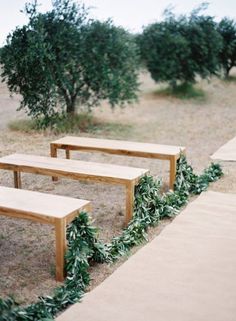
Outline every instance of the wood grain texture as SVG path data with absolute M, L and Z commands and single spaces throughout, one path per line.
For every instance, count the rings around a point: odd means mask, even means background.
M 149 171 L 146 169 L 100 163 L 55 158 L 22 154 L 12 154 L 1 158 L 0 159 L 0 169 L 10 170 L 38 174 L 70 178 L 72 179 L 89 180 L 108 183 L 123 184 L 133 181 L 137 181 L 143 175 Z
M 55 148 L 59 149 L 82 150 L 104 152 L 114 154 L 127 155 L 132 156 L 154 158 L 170 160 L 171 156 L 175 156 L 179 155 L 181 150 L 184 151 L 186 147 L 180 146 L 176 146 L 156 144 L 135 142 L 125 141 L 119 140 L 101 139 L 81 137 L 68 136 L 52 142 L 51 145 L 55 150 Z
M 134 201 L 135 185 L 132 181 L 126 188 L 126 212 L 125 223 L 127 226 L 129 222 L 132 218 L 133 214 Z
M 131 199 L 130 193 L 132 193 L 129 188 L 138 183 L 140 178 L 145 174 L 150 172 L 146 169 L 129 167 L 99 163 L 70 160 L 71 159 L 60 159 L 52 157 L 45 157 L 32 155 L 18 154 L 13 154 L 0 158 L 0 169 L 11 170 L 15 172 L 22 172 L 45 175 L 52 176 L 55 180 L 55 177 L 63 177 L 80 180 L 87 180 L 91 181 L 124 185 L 126 188 L 126 199 Z M 132 216 L 133 210 L 132 202 L 127 202 L 125 222 L 128 222 Z M 55 149 L 52 148 L 54 155 L 56 155 Z M 16 187 L 21 187 L 18 183 Z M 15 185 L 16 183 L 16 176 L 15 178 Z
M 45 223 L 54 224 L 55 219 L 66 219 L 68 216 L 73 218 L 75 212 L 75 216 L 78 210 L 86 209 L 90 209 L 90 203 L 89 201 L 62 196 L 47 194 L 31 191 L 16 189 L 0 186 L 0 215 L 3 211 L 5 216 L 9 210 L 9 216 L 20 217 L 22 212 L 22 218 L 27 218 L 28 216 L 30 220 L 41 221 L 43 219 Z M 14 214 L 15 211 L 18 214 Z
M 176 156 L 172 156 L 170 160 L 170 172 L 169 185 L 172 190 L 174 190 L 174 185 L 176 177 L 177 163 L 178 157 Z
M 65 275 L 65 263 L 66 243 L 66 225 L 64 220 L 62 219 L 56 219 L 55 226 L 56 247 L 56 280 L 63 282 Z
M 64 277 L 64 260 L 66 248 L 66 225 L 74 219 L 78 215 L 79 211 L 85 210 L 90 211 L 90 201 L 77 199 L 61 196 L 47 194 L 4 187 L 0 186 L 0 215 L 10 216 L 16 218 L 31 220 L 36 222 L 50 224 L 55 226 L 56 244 L 56 281 L 63 281 Z
M 69 154 L 69 150 L 85 151 L 94 152 L 101 152 L 113 154 L 130 156 L 150 158 L 165 160 L 168 160 L 170 163 L 170 172 L 169 185 L 171 189 L 174 189 L 174 185 L 176 173 L 176 169 L 177 161 L 180 156 L 180 151 L 185 152 L 185 147 L 181 146 L 178 146 L 155 144 L 134 142 L 117 140 L 101 139 L 81 137 L 68 136 L 52 142 L 50 145 L 51 151 L 51 157 L 56 157 L 57 153 L 57 149 L 64 149 L 66 152 L 66 158 L 70 158 Z
M 21 175 L 19 171 L 14 171 L 13 176 L 14 174 L 14 187 L 16 188 L 20 188 L 22 187 L 21 180 Z

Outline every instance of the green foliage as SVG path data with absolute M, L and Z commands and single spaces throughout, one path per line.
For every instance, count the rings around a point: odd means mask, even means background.
M 188 40 L 191 49 L 190 64 L 189 72 L 193 74 L 201 76 L 202 78 L 206 78 L 209 76 L 218 74 L 219 69 L 219 53 L 222 47 L 222 39 L 216 28 L 217 25 L 213 17 L 209 16 L 199 15 L 200 6 L 199 10 L 194 11 L 191 15 L 188 22 L 188 26 L 185 31 L 185 36 Z
M 217 29 L 221 36 L 222 36 L 223 42 L 223 46 L 221 50 L 219 55 L 220 59 L 220 63 L 224 71 L 226 77 L 228 77 L 229 73 L 232 68 L 232 67 L 236 66 L 236 24 L 234 20 L 227 18 L 223 18 L 219 23 Z
M 5 300 L 0 298 L 0 320 L 3 321 L 53 321 L 53 320 L 49 312 L 46 311 L 44 306 L 41 302 L 31 306 L 30 307 L 25 309 L 25 310 L 20 308 L 14 301 L 13 299 L 9 298 L 5 299 Z
M 83 69 L 83 77 L 91 92 L 86 93 L 86 101 L 89 94 L 90 106 L 97 104 L 98 100 L 103 99 L 107 99 L 112 107 L 118 104 L 122 105 L 126 102 L 131 103 L 136 97 L 137 85 L 138 87 L 137 78 L 138 50 L 132 36 L 127 33 L 123 28 L 114 26 L 111 20 L 105 22 L 93 21 L 85 26 L 83 30 L 84 40 L 82 44 L 84 55 L 82 63 Z
M 187 162 L 186 157 L 182 156 L 179 160 L 179 164 L 177 170 L 175 185 L 175 190 L 179 192 L 183 192 L 188 194 L 193 194 L 197 195 L 204 191 L 208 188 L 210 182 L 213 182 L 219 179 L 223 174 L 222 170 L 219 164 L 212 163 L 208 168 L 204 170 L 203 174 L 198 176 L 199 175 L 194 174 L 193 169 Z
M 68 249 L 66 256 L 66 263 L 67 277 L 63 285 L 55 290 L 53 296 L 40 297 L 38 302 L 25 308 L 18 307 L 16 303 L 12 299 L 0 300 L 0 321 L 26 321 L 51 320 L 59 311 L 64 310 L 67 306 L 79 301 L 83 295 L 86 287 L 90 281 L 88 270 L 89 264 L 89 260 L 96 258 L 97 260 L 106 258 L 106 252 L 103 253 L 102 246 L 96 239 L 97 230 L 90 225 L 89 219 L 87 214 L 83 212 L 77 217 L 69 227 L 67 231 Z
M 12 93 L 20 93 L 23 97 L 20 108 L 26 109 L 29 115 L 41 121 L 43 115 L 43 126 L 47 126 L 55 120 L 55 116 L 59 114 L 76 112 L 76 106 L 91 108 L 99 104 L 102 99 L 107 99 L 112 106 L 128 104 L 135 99 L 138 86 L 137 77 L 137 50 L 134 40 L 125 30 L 119 27 L 115 27 L 111 21 L 101 22 L 89 20 L 87 11 L 83 5 L 77 5 L 71 0 L 58 0 L 53 2 L 53 10 L 43 14 L 37 12 L 37 5 L 26 5 L 26 12 L 29 17 L 29 24 L 18 28 L 8 36 L 6 46 L 2 48 L 0 60 L 3 69 L 2 76 Z
M 143 33 L 137 38 L 140 45 L 141 55 L 153 79 L 157 82 L 167 81 L 173 88 L 179 83 L 194 83 L 197 75 L 205 78 L 216 73 L 218 69 L 218 55 L 222 45 L 220 36 L 216 30 L 216 25 L 212 17 L 200 14 L 201 8 L 192 12 L 190 17 L 184 16 L 177 17 L 171 12 L 166 12 L 165 21 L 154 23 L 144 28 Z
M 134 216 L 127 228 L 125 228 L 120 236 L 113 238 L 111 243 L 106 245 L 107 249 L 110 253 L 110 260 L 115 261 L 121 256 L 127 253 L 133 246 L 138 245 L 147 239 L 147 229 L 151 226 L 155 226 L 159 221 L 165 217 L 174 217 L 179 211 L 181 207 L 187 203 L 190 196 L 198 194 L 207 189 L 209 182 L 213 182 L 220 178 L 223 174 L 222 170 L 219 164 L 212 164 L 206 169 L 202 175 L 198 176 L 193 173 L 192 167 L 188 164 L 185 156 L 183 154 L 178 161 L 175 186 L 174 191 L 170 191 L 165 194 L 160 194 L 161 181 L 156 180 L 151 176 L 144 176 L 141 180 L 135 191 L 135 197 Z
M 185 75 L 183 66 L 186 64 L 189 57 L 189 45 L 185 38 L 181 34 L 179 30 L 179 24 L 182 24 L 182 21 L 172 20 L 167 20 L 159 23 L 155 23 L 145 27 L 142 34 L 138 40 L 140 47 L 142 60 L 144 61 L 153 79 L 157 82 L 167 81 L 174 86 L 177 80 L 183 81 L 188 81 Z
M 202 89 L 196 88 L 193 84 L 184 82 L 184 83 L 178 85 L 174 87 L 169 86 L 169 87 L 156 91 L 157 94 L 169 96 L 173 96 L 180 99 L 194 99 L 202 101 L 203 100 L 206 98 L 206 94 L 205 93 Z
M 144 176 L 136 188 L 135 193 L 134 215 L 128 226 L 123 231 L 120 236 L 112 238 L 111 243 L 105 244 L 97 239 L 97 229 L 91 226 L 89 220 L 88 216 L 85 212 L 81 213 L 72 223 L 67 230 L 68 250 L 66 256 L 66 263 L 67 277 L 63 285 L 56 289 L 53 296 L 41 297 L 38 302 L 25 308 L 18 307 L 16 303 L 10 298 L 4 300 L 0 298 L 0 321 L 24 321 L 51 320 L 58 312 L 63 310 L 69 305 L 81 299 L 90 280 L 88 269 L 91 261 L 102 263 L 109 263 L 128 253 L 133 246 L 141 244 L 145 240 L 147 240 L 147 229 L 158 224 L 159 220 L 165 217 L 172 217 L 176 215 L 181 207 L 187 203 L 188 199 L 191 194 L 197 194 L 206 189 L 210 182 L 217 180 L 223 175 L 221 168 L 218 164 L 212 164 L 199 176 L 193 173 L 193 168 L 188 164 L 184 155 L 181 156 L 178 162 L 175 186 L 175 190 L 164 194 L 160 194 L 161 182 L 155 179 L 151 176 Z

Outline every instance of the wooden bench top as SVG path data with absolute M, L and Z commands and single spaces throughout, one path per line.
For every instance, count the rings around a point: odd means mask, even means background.
M 91 180 L 112 183 L 118 183 L 123 184 L 127 182 L 138 182 L 139 178 L 149 171 L 146 169 L 100 163 L 71 160 L 47 157 L 33 155 L 19 154 L 12 154 L 0 158 L 0 168 L 10 170 L 27 172 L 31 173 L 55 176 L 56 175 L 69 178 Z
M 121 154 L 138 156 L 143 157 L 150 157 L 164 159 L 168 159 L 172 156 L 176 156 L 179 155 L 181 150 L 184 151 L 185 147 L 180 146 L 176 146 L 156 144 L 135 142 L 125 141 L 119 140 L 101 139 L 82 137 L 67 136 L 60 139 L 54 141 L 50 144 L 56 145 L 57 148 L 63 148 L 70 147 L 72 150 L 74 146 L 76 149 L 96 151 L 105 152 L 115 154 Z
M 82 210 L 90 210 L 90 202 L 85 200 L 76 199 L 62 196 L 53 195 L 4 187 L 0 186 L 0 215 L 10 216 L 11 217 L 30 220 L 41 223 L 51 224 L 55 226 L 56 246 L 56 280 L 63 281 L 64 277 L 64 266 L 65 260 L 64 260 L 66 248 L 66 225 L 72 221 Z
M 0 186 L 0 214 L 15 217 L 19 217 L 32 220 L 37 221 L 44 223 L 54 224 L 55 219 L 66 219 L 67 223 L 69 222 L 71 217 L 73 218 L 76 213 L 80 210 L 84 209 L 89 210 L 90 206 L 90 201 L 61 196 L 48 194 L 32 191 L 16 189 Z

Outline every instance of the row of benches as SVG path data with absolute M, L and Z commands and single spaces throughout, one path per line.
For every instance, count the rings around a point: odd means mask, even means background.
M 129 142 L 125 141 L 97 139 L 67 136 L 51 143 L 51 157 L 45 157 L 32 155 L 18 154 L 13 154 L 0 158 L 0 169 L 9 170 L 13 171 L 14 175 L 14 186 L 19 189 L 21 186 L 21 172 L 31 173 L 52 176 L 54 181 L 59 177 L 63 177 L 80 180 L 85 180 L 123 185 L 126 190 L 126 209 L 125 222 L 127 225 L 133 215 L 134 191 L 135 186 L 143 175 L 150 172 L 146 169 L 90 162 L 69 159 L 71 150 L 103 152 L 114 154 L 162 159 L 170 161 L 170 188 L 173 188 L 176 171 L 176 163 L 180 155 L 180 150 L 185 151 L 184 147 Z M 56 239 L 56 279 L 61 282 L 64 277 L 64 257 L 66 249 L 66 225 L 77 215 L 78 211 L 90 208 L 90 202 L 88 201 L 27 191 L 15 190 L 12 194 L 12 189 L 1 187 L 0 190 L 1 195 L 0 200 L 0 214 L 21 218 L 33 220 L 38 222 L 52 224 L 55 226 Z M 57 149 L 65 149 L 67 159 L 61 159 L 57 158 Z

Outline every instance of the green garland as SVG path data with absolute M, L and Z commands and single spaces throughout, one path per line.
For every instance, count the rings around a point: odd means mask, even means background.
M 162 218 L 167 217 L 173 217 L 178 213 L 180 208 L 188 202 L 190 195 L 194 194 L 198 194 L 207 189 L 209 183 L 215 181 L 220 178 L 223 174 L 222 170 L 219 164 L 212 164 L 199 176 L 193 173 L 192 167 L 188 164 L 184 155 L 181 156 L 178 162 L 174 191 L 170 191 L 165 194 L 160 194 L 161 182 L 155 179 L 151 176 L 144 176 L 136 188 L 135 193 L 134 215 L 128 226 L 123 231 L 120 236 L 112 238 L 111 243 L 105 244 L 97 239 L 97 229 L 91 226 L 88 215 L 84 212 L 79 215 L 67 229 L 68 250 L 66 256 L 66 265 L 67 277 L 63 285 L 55 290 L 53 296 L 40 297 L 38 302 L 25 308 L 18 306 L 12 298 L 0 299 L 0 321 L 52 321 L 53 317 L 70 305 L 81 300 L 86 288 L 90 282 L 90 278 L 88 270 L 90 263 L 93 261 L 101 263 L 113 262 L 128 252 L 133 246 L 141 244 L 145 240 L 147 240 L 147 231 L 149 227 L 157 225 Z

